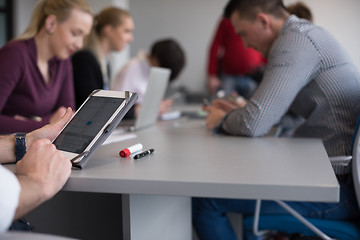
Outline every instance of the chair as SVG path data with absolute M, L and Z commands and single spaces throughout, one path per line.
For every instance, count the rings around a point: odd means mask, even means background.
M 248 232 L 252 230 L 255 235 L 258 236 L 264 235 L 267 231 L 276 231 L 285 232 L 290 234 L 297 233 L 301 233 L 307 236 L 318 236 L 324 239 L 360 240 L 360 222 L 343 221 L 320 219 L 304 218 L 292 209 L 284 202 L 276 200 L 276 202 L 289 211 L 293 215 L 268 215 L 259 217 L 261 200 L 257 200 L 257 207 L 254 216 L 248 217 L 245 218 L 243 224 L 244 230 Z M 359 128 L 360 122 L 360 118 L 359 118 L 354 132 L 353 141 L 351 152 L 352 152 L 352 162 L 351 164 L 353 181 L 357 199 L 360 208 L 360 133 Z M 268 229 L 260 231 L 257 229 Z M 299 221 L 303 223 L 302 225 Z

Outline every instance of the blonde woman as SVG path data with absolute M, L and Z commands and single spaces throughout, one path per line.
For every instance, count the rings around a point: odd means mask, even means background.
M 83 46 L 84 37 L 89 34 L 93 21 L 92 10 L 85 0 L 40 0 L 35 7 L 29 27 L 21 37 L 6 44 L 0 51 L 0 134 L 19 132 L 28 132 L 47 124 L 55 121 L 64 114 L 66 107 L 74 107 L 74 96 L 71 60 L 69 58 L 71 54 Z
M 127 44 L 133 40 L 133 34 L 134 24 L 130 13 L 122 9 L 115 7 L 109 7 L 102 10 L 95 18 L 94 25 L 90 35 L 86 40 L 84 49 L 74 54 L 72 58 L 74 75 L 74 83 L 77 109 L 80 106 L 91 92 L 96 89 L 109 89 L 109 71 L 107 65 L 107 56 L 113 51 L 121 51 Z

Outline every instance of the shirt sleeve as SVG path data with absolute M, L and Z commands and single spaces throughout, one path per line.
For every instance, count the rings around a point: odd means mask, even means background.
M 137 92 L 138 92 L 137 86 L 132 83 L 137 81 L 135 80 L 134 80 L 137 74 L 136 70 L 134 70 L 134 66 L 132 66 L 131 61 L 130 63 L 120 70 L 118 74 L 116 76 L 113 87 L 114 90 Z
M 19 81 L 23 72 L 24 64 L 23 60 L 24 58 L 21 52 L 21 49 L 19 49 L 13 44 L 6 44 L 0 51 L 0 77 L 1 75 L 0 84 L 0 111 L 1 113 L 9 97 L 12 93 Z
M 208 75 L 217 75 L 218 71 L 218 67 L 219 53 L 220 50 L 223 45 L 224 31 L 225 23 L 225 19 L 222 19 L 217 28 L 213 39 L 209 50 L 208 69 Z
M 119 72 L 114 79 L 111 89 L 119 91 L 127 91 L 134 92 L 138 94 L 138 98 L 137 103 L 141 103 L 145 94 L 148 82 L 150 70 L 150 66 L 146 62 L 146 60 L 142 58 L 138 54 L 138 57 L 131 59 Z
M 284 39 L 277 40 L 272 47 L 269 56 L 269 62 L 266 68 L 262 82 L 252 98 L 249 101 L 245 107 L 234 110 L 228 113 L 224 118 L 220 126 L 225 132 L 235 135 L 254 136 L 262 136 L 269 132 L 270 129 L 280 121 L 281 117 L 285 114 L 300 91 L 309 83 L 320 66 L 320 57 L 315 47 L 310 40 L 303 36 L 299 36 L 294 33 L 292 33 Z
M 6 134 L 18 132 L 30 132 L 43 126 L 48 123 L 48 119 L 46 123 L 43 117 L 43 121 L 39 122 L 34 120 L 17 120 L 12 117 L 3 115 L 0 115 L 0 123 L 1 121 L 0 130 L 0 134 Z
M 0 123 L 1 121 L 0 130 L 0 134 L 21 131 L 30 131 L 44 125 L 40 123 L 35 121 L 26 121 L 16 120 L 12 117 L 8 116 L 2 114 L 3 109 L 9 97 L 12 93 L 16 86 L 20 80 L 23 73 L 23 69 L 25 64 L 23 60 L 24 58 L 22 53 L 22 49 L 11 43 L 4 46 L 0 51 L 0 77 L 1 75 L 0 84 Z
M 0 232 L 3 232 L 7 230 L 12 222 L 18 205 L 21 187 L 15 175 L 0 165 L 0 191 L 1 195 L 0 202 Z

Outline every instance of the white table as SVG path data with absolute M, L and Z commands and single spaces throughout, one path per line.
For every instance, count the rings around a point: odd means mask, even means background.
M 227 136 L 212 136 L 203 126 L 201 121 L 185 124 L 180 127 L 173 127 L 174 123 L 163 123 L 136 133 L 136 138 L 102 147 L 89 162 L 85 169 L 81 171 L 74 171 L 64 189 L 71 191 L 79 191 L 113 193 L 146 194 L 187 196 L 218 197 L 249 199 L 274 199 L 304 201 L 322 201 L 335 202 L 339 200 L 339 186 L 321 141 L 314 139 L 256 138 L 235 137 Z M 139 160 L 119 158 L 118 152 L 123 148 L 139 142 L 143 143 L 144 148 L 154 148 L 155 152 L 147 157 Z
M 74 170 L 69 180 L 65 186 L 64 191 L 97 193 L 111 193 L 122 202 L 121 206 L 114 206 L 113 211 L 122 210 L 123 239 L 191 239 L 191 196 L 249 199 L 272 199 L 302 201 L 320 201 L 335 202 L 339 200 L 339 186 L 321 141 L 316 139 L 254 138 L 223 136 L 213 136 L 205 129 L 203 121 L 180 121 L 161 122 L 155 126 L 135 133 L 137 137 L 123 142 L 115 143 L 101 147 L 89 162 L 84 170 Z M 148 157 L 138 160 L 119 158 L 118 153 L 121 149 L 140 142 L 144 144 L 144 148 L 154 148 L 155 152 Z M 85 203 L 89 201 L 87 197 L 82 196 L 80 202 Z M 65 220 L 60 218 L 58 225 Z M 65 203 L 63 199 L 57 202 Z M 73 238 L 79 236 L 70 234 Z M 90 219 L 97 216 L 90 215 Z

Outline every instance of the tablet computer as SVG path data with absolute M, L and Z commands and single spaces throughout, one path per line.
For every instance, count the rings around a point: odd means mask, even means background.
M 85 166 L 91 156 L 96 150 L 104 142 L 135 102 L 137 98 L 137 94 L 132 92 L 124 91 L 94 90 L 76 112 L 72 118 L 53 141 L 54 145 L 70 159 L 74 167 L 81 169 Z

